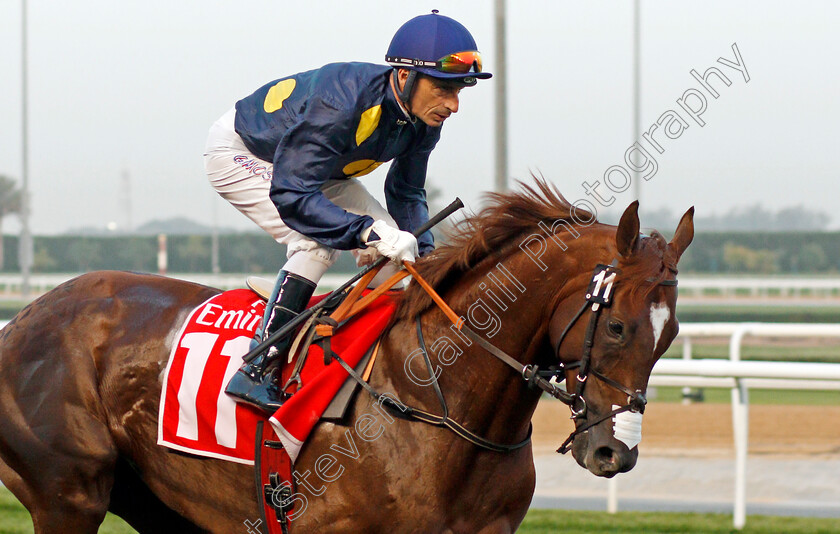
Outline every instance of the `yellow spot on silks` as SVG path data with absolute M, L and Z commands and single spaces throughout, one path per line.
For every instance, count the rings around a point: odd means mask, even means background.
M 264 101 L 264 109 L 266 113 L 271 113 L 282 108 L 283 103 L 292 93 L 296 85 L 296 79 L 290 78 L 279 82 L 269 89 L 269 90 Z
M 356 140 L 357 146 L 367 139 L 374 132 L 378 125 L 381 117 L 381 105 L 377 105 L 368 109 L 362 113 L 356 133 Z
M 363 160 L 357 160 L 346 165 L 342 170 L 347 177 L 356 177 L 363 176 L 372 172 L 384 162 L 380 162 L 369 159 L 365 159 Z

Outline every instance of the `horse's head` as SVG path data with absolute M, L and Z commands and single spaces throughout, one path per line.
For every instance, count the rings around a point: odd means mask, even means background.
M 567 390 L 577 395 L 571 405 L 576 431 L 560 450 L 570 449 L 578 463 L 594 474 L 607 477 L 632 469 L 636 463 L 648 380 L 654 364 L 668 348 L 679 331 L 675 315 L 677 262 L 693 238 L 693 207 L 683 216 L 670 244 L 656 231 L 648 236 L 639 232 L 638 202 L 634 202 L 625 211 L 615 231 L 614 241 L 601 249 L 591 251 L 591 264 L 577 282 L 570 283 L 550 320 L 549 335 L 553 350 L 566 369 Z M 590 258 L 580 258 L 580 264 L 585 265 Z

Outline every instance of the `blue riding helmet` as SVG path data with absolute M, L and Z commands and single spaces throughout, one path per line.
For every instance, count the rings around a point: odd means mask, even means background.
M 417 72 L 436 78 L 457 80 L 468 86 L 475 85 L 478 78 L 485 79 L 492 77 L 492 73 L 482 71 L 482 61 L 475 42 L 471 34 L 463 25 L 451 18 L 438 14 L 438 10 L 433 10 L 431 14 L 418 16 L 408 21 L 398 29 L 391 42 L 386 55 L 386 62 L 395 68 L 395 83 L 397 69 L 404 68 L 410 71 L 409 78 L 400 94 L 400 99 L 407 103 Z

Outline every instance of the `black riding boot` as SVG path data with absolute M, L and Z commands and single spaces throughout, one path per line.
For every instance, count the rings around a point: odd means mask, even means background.
M 245 363 L 233 376 L 225 389 L 226 393 L 234 397 L 237 401 L 250 403 L 270 414 L 281 406 L 280 389 L 282 385 L 277 383 L 278 378 L 272 364 L 285 354 L 294 336 L 290 335 L 283 338 L 253 360 Z M 281 328 L 299 314 L 305 307 L 314 292 L 316 284 L 300 276 L 290 273 L 285 273 L 279 291 L 263 335 L 263 341 Z

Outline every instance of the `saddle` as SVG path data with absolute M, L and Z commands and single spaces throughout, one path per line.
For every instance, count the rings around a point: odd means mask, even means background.
M 335 312 L 351 298 L 349 293 L 344 300 L 339 300 L 314 315 L 302 325 L 295 335 L 288 351 L 279 361 L 279 370 L 281 390 L 283 394 L 282 400 L 287 400 L 303 386 L 303 376 L 310 373 L 302 373 L 313 344 L 320 347 L 324 354 L 325 366 L 331 360 L 332 354 L 330 339 L 334 334 L 337 327 L 342 326 L 374 300 L 386 292 L 365 289 L 358 293 L 363 297 L 376 292 L 366 303 L 348 314 Z M 320 418 L 325 421 L 338 423 L 342 420 L 351 401 L 360 387 L 358 383 L 349 376 Z M 355 367 L 355 371 L 367 380 L 375 362 L 379 346 L 379 338 L 370 347 Z M 267 302 L 274 285 L 272 281 L 261 277 L 251 276 L 246 279 L 246 286 Z M 330 296 L 328 294 L 314 296 L 309 303 L 309 308 Z M 385 290 L 390 289 L 386 281 Z M 358 286 L 365 288 L 361 281 Z

